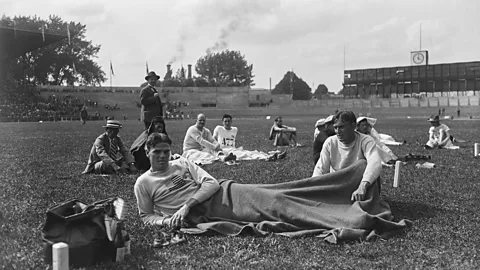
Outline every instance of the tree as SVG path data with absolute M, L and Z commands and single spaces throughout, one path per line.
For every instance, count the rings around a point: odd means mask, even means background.
M 16 59 L 12 59 L 7 65 L 11 74 L 17 82 L 23 82 L 33 85 L 43 84 L 48 85 L 59 85 L 79 83 L 85 85 L 98 85 L 106 80 L 105 72 L 101 68 L 94 60 L 100 50 L 100 45 L 93 45 L 91 41 L 86 40 L 86 26 L 79 23 L 63 21 L 59 16 L 50 15 L 47 21 L 36 16 L 32 17 L 21 16 L 17 16 L 13 18 L 3 16 L 0 21 L 0 26 L 7 27 L 11 27 L 14 20 L 16 29 L 41 32 L 43 28 L 45 33 L 52 34 L 67 35 L 67 28 L 69 29 L 70 35 L 70 42 L 66 39 L 28 53 L 25 55 Z
M 292 100 L 310 100 L 312 95 L 310 86 L 304 81 L 300 78 L 292 71 L 288 71 L 272 91 L 272 94 L 292 94 Z
M 244 56 L 238 51 L 225 50 L 221 52 L 206 55 L 199 58 L 195 66 L 195 70 L 198 75 L 206 80 L 210 85 L 219 86 L 253 86 L 253 65 L 249 65 Z
M 328 88 L 323 84 L 319 84 L 316 89 L 314 93 L 314 96 L 318 98 L 316 99 L 320 99 L 324 96 L 322 95 L 327 95 L 328 93 Z

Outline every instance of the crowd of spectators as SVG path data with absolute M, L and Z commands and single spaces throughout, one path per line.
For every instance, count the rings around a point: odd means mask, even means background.
M 4 91 L 0 91 L 0 121 L 7 122 L 20 122 L 43 121 L 57 121 L 65 119 L 75 120 L 80 118 L 80 111 L 83 106 L 86 105 L 94 107 L 99 105 L 97 102 L 87 98 L 81 99 L 67 95 L 51 95 L 46 98 L 39 95 L 39 92 L 33 89 L 28 89 L 12 91 L 8 91 L 8 89 L 4 89 Z M 98 112 L 95 116 L 99 117 Z

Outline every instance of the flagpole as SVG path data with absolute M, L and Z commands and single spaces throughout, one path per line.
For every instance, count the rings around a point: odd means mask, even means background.
M 112 88 L 112 65 L 110 60 L 110 91 Z

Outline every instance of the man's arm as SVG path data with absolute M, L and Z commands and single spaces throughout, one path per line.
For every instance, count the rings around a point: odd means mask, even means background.
M 192 129 L 191 135 L 191 139 L 192 138 L 201 145 L 209 149 L 215 149 L 218 147 L 218 143 L 214 140 L 211 134 L 208 130 L 209 129 L 204 128 L 204 132 L 207 132 L 207 139 L 203 139 L 199 130 L 195 128 L 196 129 Z M 209 137 L 210 139 L 209 141 L 208 139 Z
M 440 132 L 439 145 L 441 146 L 445 146 L 448 142 L 450 139 L 450 135 L 449 130 L 443 129 Z
M 371 138 L 367 136 L 362 143 L 361 147 L 365 157 L 367 161 L 367 165 L 363 175 L 362 182 L 368 182 L 370 185 L 374 183 L 380 175 L 382 166 L 381 163 L 381 158 L 376 148 L 375 141 Z
M 155 225 L 162 225 L 165 217 L 159 215 L 154 212 L 154 208 L 152 198 L 146 187 L 140 184 L 138 180 L 134 187 L 134 193 L 136 197 L 139 214 L 144 224 Z
M 94 144 L 95 150 L 98 157 L 104 162 L 108 165 L 113 163 L 116 167 L 114 160 L 110 158 L 104 146 L 103 138 L 104 139 L 106 139 L 106 137 L 99 137 L 95 140 Z
M 187 167 L 193 179 L 200 187 L 190 199 L 171 217 L 166 219 L 165 222 L 169 227 L 181 226 L 189 212 L 191 208 L 207 200 L 217 192 L 220 187 L 218 181 L 205 171 L 201 168 L 188 160 L 184 158 L 181 158 L 182 163 Z
M 329 173 L 330 171 L 331 164 L 330 153 L 332 146 L 331 141 L 333 141 L 329 138 L 327 138 L 327 139 L 323 145 L 322 149 L 320 153 L 320 157 L 315 166 L 314 171 L 312 175 L 312 177 L 321 175 Z
M 361 148 L 367 161 L 367 165 L 363 175 L 363 177 L 357 189 L 352 193 L 351 200 L 354 201 L 360 201 L 364 200 L 367 190 L 378 178 L 381 172 L 381 160 L 380 156 L 377 151 L 375 141 L 370 137 L 365 137 L 361 143 Z

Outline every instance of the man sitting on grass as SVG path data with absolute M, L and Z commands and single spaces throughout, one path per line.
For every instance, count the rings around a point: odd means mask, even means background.
M 245 150 L 241 147 L 236 149 L 236 137 L 238 132 L 238 128 L 232 126 L 232 116 L 228 114 L 224 114 L 222 118 L 223 127 L 219 125 L 215 127 L 213 134 L 213 138 L 218 141 L 224 153 L 233 153 L 237 157 L 236 160 L 261 160 L 274 161 L 278 159 L 282 159 L 286 157 L 286 152 L 280 153 L 275 152 L 274 154 L 270 155 L 266 153 L 258 151 L 251 151 Z
M 369 239 L 376 236 L 387 237 L 408 227 L 410 222 L 404 220 L 394 223 L 388 204 L 379 198 L 379 184 L 374 183 L 363 197 L 355 196 L 354 201 L 363 200 L 361 203 L 351 202 L 351 195 L 362 179 L 363 172 L 368 165 L 362 160 L 345 169 L 332 174 L 275 184 L 243 184 L 230 180 L 218 181 L 203 169 L 183 157 L 170 161 L 171 141 L 166 134 L 153 133 L 146 139 L 147 153 L 151 163 L 151 168 L 137 179 L 134 189 L 139 215 L 145 224 L 154 225 L 159 229 L 181 229 L 185 232 L 198 234 L 210 231 L 228 235 L 238 235 L 242 233 L 250 233 L 256 235 L 267 235 L 272 232 L 287 236 L 317 235 L 332 243 L 354 240 Z M 154 246 L 161 242 L 156 239 Z
M 274 141 L 274 146 L 280 147 L 289 146 L 295 147 L 295 146 L 299 147 L 303 145 L 297 143 L 296 138 L 296 128 L 283 125 L 283 120 L 281 116 L 279 116 L 275 118 L 273 126 L 271 127 L 269 139 Z
M 99 136 L 95 141 L 91 149 L 87 166 L 83 172 L 83 174 L 91 173 L 102 174 L 125 173 L 129 172 L 135 173 L 138 171 L 134 165 L 134 159 L 118 135 L 119 131 L 122 126 L 119 121 L 113 120 L 108 120 L 105 126 L 106 132 Z
M 320 154 L 320 158 L 315 166 L 314 171 L 312 176 L 318 176 L 341 170 L 354 164 L 359 160 L 366 160 L 367 165 L 360 183 L 358 187 L 351 195 L 351 200 L 363 200 L 368 188 L 376 182 L 380 175 L 382 166 L 380 157 L 377 150 L 375 141 L 370 136 L 356 132 L 356 115 L 351 111 L 339 111 L 333 119 L 336 136 L 332 136 L 327 139 L 324 144 Z
M 431 125 L 429 132 L 429 139 L 423 148 L 427 149 L 440 148 L 438 149 L 447 148 L 457 148 L 453 144 L 452 139 L 453 141 L 453 136 L 450 135 L 450 131 L 449 127 L 444 124 L 440 124 L 440 120 L 438 115 L 432 116 L 426 121 L 429 121 Z
M 183 152 L 182 156 L 197 164 L 210 164 L 217 160 L 221 160 L 222 162 L 226 162 L 237 159 L 232 153 L 227 154 L 223 152 L 219 143 L 214 139 L 210 130 L 205 127 L 206 119 L 205 114 L 198 114 L 196 124 L 189 127 L 186 133 L 183 144 Z

